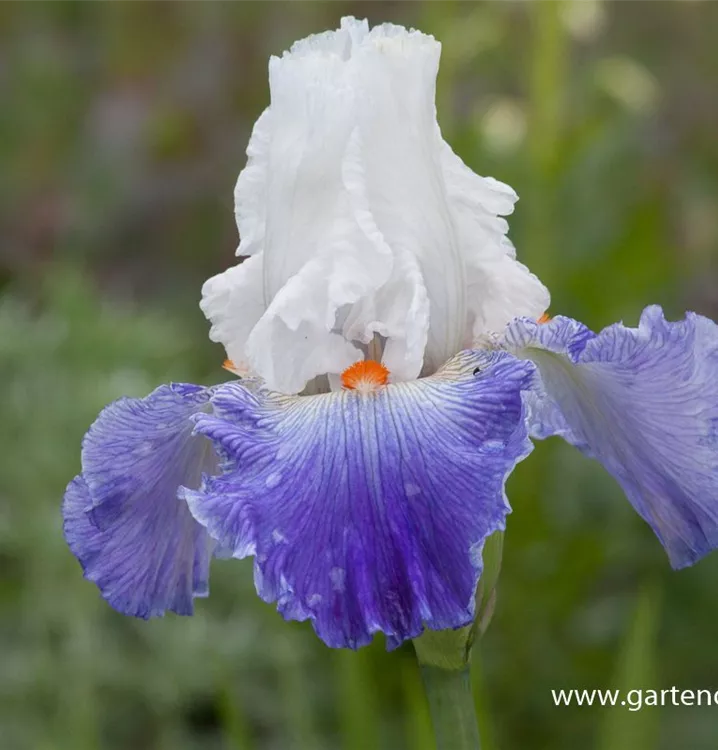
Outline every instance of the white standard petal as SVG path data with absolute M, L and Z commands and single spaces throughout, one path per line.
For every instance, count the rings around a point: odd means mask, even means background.
M 388 24 L 369 30 L 367 23 L 347 18 L 339 30 L 311 36 L 296 43 L 283 57 L 269 61 L 271 103 L 255 126 L 235 192 L 240 255 L 261 256 L 250 268 L 213 279 L 204 287 L 202 307 L 212 323 L 211 337 L 225 345 L 232 361 L 248 364 L 274 390 L 296 394 L 314 377 L 327 375 L 332 383 L 342 370 L 381 344 L 384 364 L 392 371 L 392 380 L 407 380 L 432 372 L 481 334 L 502 329 L 515 315 L 539 316 L 549 304 L 546 289 L 516 260 L 502 215 L 510 213 L 516 195 L 502 183 L 473 174 L 443 141 L 436 121 L 434 95 L 441 46 L 430 36 Z
M 342 175 L 348 143 L 355 126 L 354 88 L 344 53 L 337 54 L 338 37 L 324 38 L 324 42 L 302 44 L 295 52 L 270 61 L 271 110 L 274 126 L 269 150 L 263 283 L 267 309 L 247 340 L 246 356 L 253 369 L 278 391 L 297 392 L 315 375 L 340 372 L 362 355 L 354 344 L 340 336 L 337 311 L 375 293 L 389 278 L 394 264 L 390 249 L 373 243 L 355 221 Z M 344 46 L 352 46 L 352 35 L 344 30 Z
M 435 85 L 441 47 L 432 37 L 387 24 L 373 29 L 354 54 L 355 84 L 358 99 L 357 114 L 368 207 L 378 231 L 395 256 L 408 252 L 416 257 L 431 305 L 425 359 L 426 368 L 433 371 L 461 348 L 466 315 L 464 266 L 448 205 L 436 138 Z
M 282 116 L 282 100 L 277 101 L 275 94 L 281 95 L 284 89 L 283 76 L 287 78 L 287 66 L 300 65 L 299 72 L 315 71 L 323 58 L 329 56 L 335 60 L 329 78 L 333 78 L 336 67 L 336 59 L 346 60 L 350 55 L 353 44 L 358 43 L 368 32 L 368 22 L 345 17 L 342 21 L 341 30 L 312 35 L 295 43 L 282 59 L 272 58 L 270 65 L 270 84 L 273 69 L 275 86 L 279 92 L 273 91 L 272 106 L 265 110 L 254 125 L 246 152 L 248 160 L 237 181 L 234 194 L 236 219 L 240 237 L 240 244 L 237 255 L 251 255 L 261 250 L 264 244 L 267 215 L 267 206 L 271 169 L 270 158 L 280 144 L 275 143 L 272 151 L 273 135 L 288 122 L 277 122 L 277 118 Z M 299 134 L 293 131 L 289 139 L 299 138 Z M 321 85 L 322 79 L 318 78 L 311 85 Z M 298 62 L 302 58 L 309 58 L 308 62 Z M 276 167 L 277 158 L 271 160 Z M 345 107 L 344 114 L 351 114 Z M 288 123 L 295 126 L 294 119 Z
M 266 310 L 264 299 L 263 284 L 263 255 L 261 253 L 248 258 L 238 265 L 207 280 L 203 286 L 200 306 L 205 315 L 211 322 L 210 339 L 224 345 L 229 358 L 237 369 L 244 369 L 249 367 L 245 354 L 246 342 L 251 332 Z
M 270 145 L 272 113 L 268 107 L 255 123 L 246 152 L 248 159 L 247 164 L 238 177 L 234 192 L 235 206 L 235 216 L 240 236 L 240 243 L 237 255 L 252 255 L 262 250 L 265 237 L 267 184 L 268 180 L 268 157 Z
M 549 292 L 536 276 L 517 260 L 514 245 L 507 239 L 508 224 L 503 217 L 512 213 L 518 196 L 511 187 L 492 178 L 479 176 L 466 166 L 442 139 L 442 164 L 450 206 L 466 268 L 468 318 L 467 343 L 489 333 L 501 332 L 510 321 L 517 317 L 537 318 L 548 309 L 550 302 Z
M 349 309 L 343 323 L 342 332 L 346 339 L 369 344 L 376 333 L 385 339 L 382 361 L 389 370 L 393 381 L 410 380 L 419 376 L 423 366 L 429 326 L 429 300 L 422 272 L 416 257 L 406 248 L 402 246 L 391 248 L 377 225 L 369 203 L 366 175 L 362 161 L 363 145 L 358 127 L 350 139 L 343 167 L 343 177 L 355 219 L 369 241 L 381 252 L 390 254 L 394 259 L 390 278 L 372 295 L 365 296 Z

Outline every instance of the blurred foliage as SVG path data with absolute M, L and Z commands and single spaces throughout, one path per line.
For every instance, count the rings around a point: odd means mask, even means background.
M 253 121 L 267 103 L 266 60 L 309 32 L 336 26 L 342 13 L 418 26 L 444 42 L 437 103 L 443 132 L 470 167 L 513 184 L 522 197 L 511 228 L 521 258 L 552 287 L 554 312 L 566 312 L 597 328 L 621 318 L 633 325 L 645 303 L 659 302 L 675 317 L 687 308 L 718 318 L 718 97 L 718 3 L 608 3 L 586 0 L 568 3 L 69 3 L 0 4 L 0 431 L 0 746 L 5 750 L 119 750 L 432 748 L 427 711 L 410 648 L 386 655 L 381 641 L 356 654 L 324 649 L 306 625 L 288 624 L 254 596 L 250 564 L 220 561 L 214 564 L 211 599 L 199 603 L 197 616 L 144 623 L 122 618 L 106 606 L 63 544 L 59 507 L 64 486 L 79 469 L 79 440 L 102 405 L 123 394 L 142 395 L 165 380 L 219 381 L 222 352 L 206 342 L 206 326 L 196 306 L 201 281 L 230 264 L 237 239 L 232 214 L 232 190 Z M 671 572 L 660 546 L 601 469 L 558 441 L 547 441 L 516 471 L 508 486 L 515 512 L 509 522 L 496 616 L 480 647 L 474 674 L 486 747 L 572 750 L 576 747 L 711 750 L 718 744 L 714 709 L 665 707 L 628 714 L 595 707 L 555 708 L 551 688 L 665 687 L 717 689 L 718 557 L 682 573 Z

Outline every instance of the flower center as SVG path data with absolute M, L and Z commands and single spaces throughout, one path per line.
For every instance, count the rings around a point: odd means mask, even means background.
M 373 360 L 363 360 L 355 363 L 345 370 L 341 376 L 341 381 L 344 388 L 350 390 L 355 390 L 361 393 L 366 394 L 374 392 L 379 388 L 387 384 L 389 372 L 385 366 L 378 362 Z

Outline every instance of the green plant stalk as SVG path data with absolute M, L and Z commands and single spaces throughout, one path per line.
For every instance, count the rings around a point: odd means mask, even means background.
M 438 750 L 480 750 L 480 740 L 473 698 L 468 664 L 461 669 L 444 669 L 436 666 L 422 665 L 421 670 L 430 710 Z
M 476 616 L 473 623 L 460 629 L 437 631 L 427 630 L 413 642 L 419 664 L 427 697 L 438 750 L 480 750 L 480 737 L 470 675 L 470 662 L 474 641 L 484 633 L 490 622 L 495 602 L 496 586 L 501 566 L 503 547 L 503 531 L 497 531 L 488 538 L 483 548 L 483 570 L 476 593 Z

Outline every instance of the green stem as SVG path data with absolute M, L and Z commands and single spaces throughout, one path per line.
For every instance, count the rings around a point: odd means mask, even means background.
M 428 699 L 432 721 L 436 738 L 437 750 L 480 750 L 480 741 L 472 692 L 468 665 L 458 671 L 432 666 L 422 665 L 421 670 L 424 684 Z

